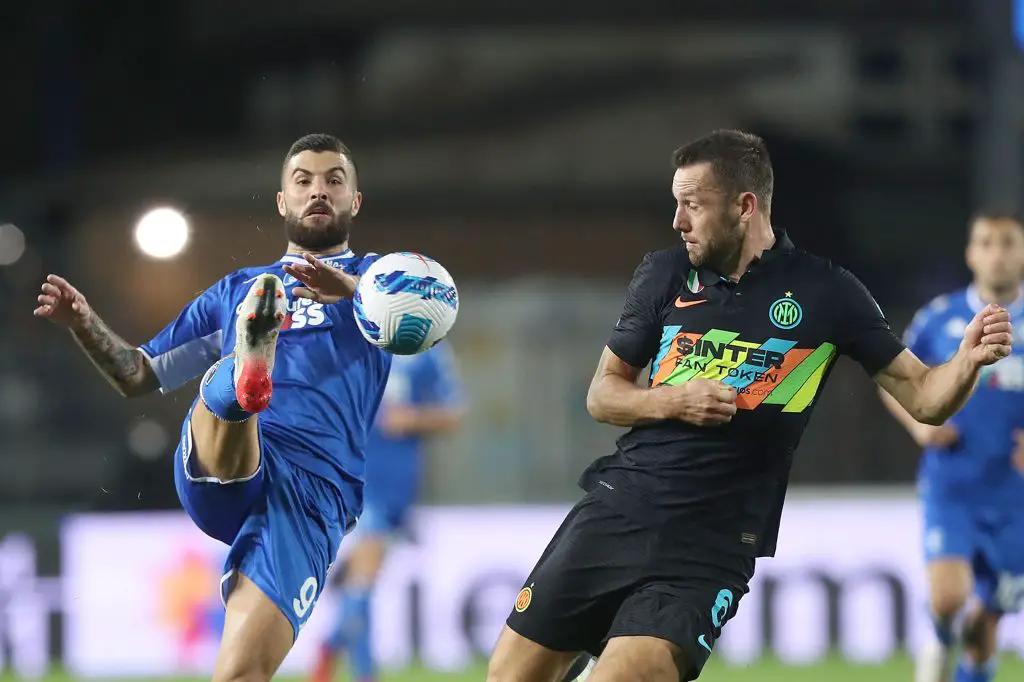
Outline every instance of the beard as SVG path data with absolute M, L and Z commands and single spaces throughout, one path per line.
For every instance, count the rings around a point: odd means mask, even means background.
M 707 231 L 709 235 L 700 246 L 698 250 L 689 254 L 691 264 L 695 267 L 707 267 L 714 271 L 721 273 L 731 272 L 734 268 L 743 244 L 743 229 L 738 215 L 734 217 L 728 212 L 724 212 Z
M 302 248 L 312 251 L 322 251 L 345 244 L 349 238 L 350 228 L 353 218 L 351 212 L 334 214 L 328 223 L 308 225 L 303 222 L 304 217 L 288 212 L 284 218 L 286 234 L 289 241 Z

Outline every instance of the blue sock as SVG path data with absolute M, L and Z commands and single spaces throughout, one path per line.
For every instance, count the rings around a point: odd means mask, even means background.
M 947 648 L 953 645 L 955 638 L 954 628 L 955 624 L 955 617 L 937 617 L 933 616 L 933 624 L 938 641 Z
M 996 661 L 994 658 L 979 664 L 975 664 L 965 658 L 960 663 L 957 667 L 954 678 L 954 682 L 991 682 L 995 676 L 996 668 Z
M 215 363 L 206 373 L 200 385 L 200 396 L 207 409 L 215 416 L 223 421 L 232 422 L 243 422 L 252 415 L 243 409 L 237 401 L 234 380 L 235 358 L 230 356 Z
M 349 659 L 354 679 L 360 682 L 375 679 L 376 671 L 371 647 L 370 626 L 370 590 L 363 588 L 347 588 L 343 598 L 345 616 L 344 635 Z

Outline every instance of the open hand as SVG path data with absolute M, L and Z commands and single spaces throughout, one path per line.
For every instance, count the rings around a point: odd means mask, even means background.
M 1012 349 L 1012 331 L 1008 312 L 1000 306 L 990 304 L 974 316 L 966 328 L 961 346 L 961 350 L 966 350 L 974 363 L 979 366 L 991 365 L 1010 354 Z
M 91 309 L 85 297 L 64 279 L 51 273 L 42 285 L 40 294 L 37 298 L 38 305 L 33 312 L 34 316 L 48 319 L 53 322 L 73 329 L 84 326 L 88 321 L 91 315 Z
M 285 272 L 295 277 L 305 287 L 297 287 L 291 292 L 294 297 L 305 298 L 321 303 L 330 304 L 335 303 L 345 298 L 351 298 L 354 294 L 358 278 L 350 275 L 319 260 L 308 253 L 304 255 L 305 263 L 288 264 L 284 265 Z

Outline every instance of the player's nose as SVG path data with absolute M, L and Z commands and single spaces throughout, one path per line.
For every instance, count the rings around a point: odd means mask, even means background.
M 686 221 L 685 213 L 681 207 L 677 207 L 674 216 L 672 226 L 674 230 L 684 233 L 689 231 L 690 227 L 687 220 Z

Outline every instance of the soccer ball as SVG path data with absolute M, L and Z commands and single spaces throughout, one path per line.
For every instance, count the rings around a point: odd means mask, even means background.
M 385 255 L 370 265 L 360 279 L 354 295 L 354 314 L 356 323 L 362 334 L 370 343 L 396 355 L 412 355 L 428 350 L 447 335 L 456 320 L 459 304 L 458 293 L 453 279 L 443 266 L 431 258 L 410 252 L 398 252 Z

